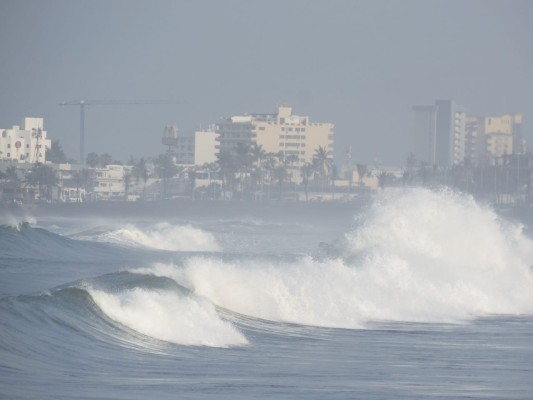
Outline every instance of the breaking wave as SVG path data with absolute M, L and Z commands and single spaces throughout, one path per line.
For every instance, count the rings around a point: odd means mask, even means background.
M 102 290 L 88 289 L 89 294 L 101 310 L 111 319 L 127 327 L 152 338 L 183 345 L 189 345 L 221 347 L 244 345 L 248 343 L 245 337 L 230 323 L 221 319 L 213 305 L 206 300 L 189 295 L 183 295 L 170 291 L 159 291 L 136 287 L 116 293 L 110 293 Z
M 159 250 L 178 251 L 219 251 L 220 247 L 215 238 L 211 233 L 202 230 L 189 225 L 177 226 L 171 225 L 167 223 L 161 223 L 154 226 L 146 228 L 140 228 L 132 225 L 98 235 L 94 240 L 109 242 L 122 245 L 131 246 L 135 246 L 139 245 L 150 248 Z
M 422 189 L 416 189 L 381 197 L 363 216 L 357 218 L 357 227 L 348 233 L 334 246 L 335 254 L 325 259 L 302 257 L 296 261 L 248 260 L 227 261 L 212 257 L 192 257 L 179 266 L 157 264 L 150 271 L 155 275 L 169 277 L 220 307 L 253 317 L 308 325 L 351 328 L 363 327 L 371 320 L 456 323 L 481 316 L 496 314 L 533 314 L 533 242 L 523 234 L 521 226 L 501 221 L 493 210 L 477 203 L 471 197 L 447 191 L 438 192 Z

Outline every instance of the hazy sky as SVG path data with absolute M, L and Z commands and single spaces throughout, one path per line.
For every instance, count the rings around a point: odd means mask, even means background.
M 352 145 L 354 162 L 371 162 L 376 158 L 387 164 L 402 164 L 409 151 L 413 124 L 413 104 L 432 104 L 435 99 L 452 98 L 473 114 L 523 112 L 528 132 L 533 129 L 533 1 L 300 1 L 292 0 L 144 1 L 0 0 L 0 127 L 9 128 L 28 116 L 44 117 L 49 137 L 60 141 L 69 157 L 79 158 L 79 108 L 58 106 L 58 102 L 81 99 L 182 100 L 184 104 L 129 106 L 93 106 L 86 113 L 86 152 L 107 152 L 124 162 L 132 155 L 154 156 L 164 151 L 160 141 L 165 124 L 176 124 L 183 133 L 213 123 L 222 117 L 249 112 L 273 112 L 278 103 L 290 104 L 296 114 L 309 115 L 312 121 L 335 123 L 336 162 L 342 165 L 347 145 Z

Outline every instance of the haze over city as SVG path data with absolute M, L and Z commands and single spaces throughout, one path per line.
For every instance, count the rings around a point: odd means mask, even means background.
M 177 100 L 179 104 L 89 107 L 86 117 L 86 152 L 108 153 L 125 161 L 129 156 L 154 155 L 165 151 L 160 139 L 165 125 L 174 124 L 184 133 L 234 114 L 274 112 L 278 104 L 291 105 L 297 114 L 309 115 L 313 121 L 335 123 L 335 158 L 340 160 L 350 144 L 354 161 L 403 164 L 410 149 L 413 127 L 412 105 L 433 103 L 435 99 L 454 99 L 472 115 L 520 112 L 524 114 L 524 131 L 532 143 L 533 93 L 533 54 L 530 50 L 533 37 L 533 3 L 526 1 L 333 1 L 154 1 L 0 1 L 0 127 L 16 126 L 25 116 L 42 117 L 50 139 L 59 140 L 68 156 L 76 159 L 79 151 L 79 108 L 58 106 L 60 102 L 74 100 Z

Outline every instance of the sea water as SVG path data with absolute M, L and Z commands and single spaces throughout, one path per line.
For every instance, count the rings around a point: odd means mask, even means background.
M 508 221 L 471 197 L 445 190 L 412 189 L 384 192 L 368 205 L 256 205 L 237 208 L 209 203 L 167 213 L 147 212 L 100 214 L 2 216 L 0 231 L 0 399 L 245 399 L 256 398 L 295 399 L 456 399 L 461 398 L 532 399 L 533 386 L 533 242 L 518 221 Z

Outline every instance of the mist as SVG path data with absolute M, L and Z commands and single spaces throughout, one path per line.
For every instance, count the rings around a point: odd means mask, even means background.
M 278 104 L 289 104 L 299 115 L 309 115 L 313 120 L 335 123 L 335 159 L 341 160 L 347 147 L 352 145 L 353 159 L 365 163 L 378 161 L 390 165 L 402 165 L 411 148 L 413 124 L 412 105 L 430 104 L 436 99 L 454 99 L 474 115 L 522 112 L 531 143 L 530 111 L 533 107 L 532 54 L 528 49 L 533 35 L 532 21 L 533 8 L 529 1 L 431 1 L 336 1 L 332 3 L 300 1 L 272 1 L 267 4 L 255 1 L 93 1 L 89 3 L 65 1 L 5 1 L 0 2 L 0 46 L 1 54 L 0 126 L 7 128 L 17 124 L 26 116 L 44 117 L 45 128 L 52 138 L 60 141 L 68 156 L 77 159 L 79 143 L 79 110 L 75 107 L 58 107 L 59 102 L 75 100 L 178 100 L 184 103 L 171 105 L 97 106 L 88 108 L 86 118 L 86 152 L 108 153 L 125 162 L 130 156 L 153 156 L 165 151 L 160 141 L 164 125 L 175 124 L 184 134 L 230 115 L 273 112 Z

